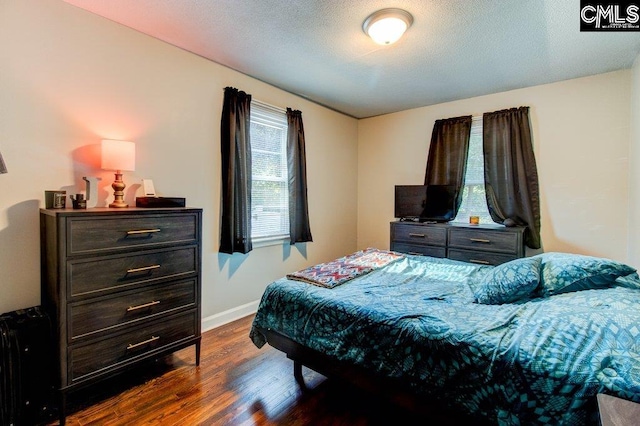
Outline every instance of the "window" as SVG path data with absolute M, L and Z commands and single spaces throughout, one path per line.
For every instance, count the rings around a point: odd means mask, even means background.
M 251 237 L 254 242 L 289 238 L 288 177 L 286 148 L 287 138 L 287 119 L 285 111 L 261 103 L 253 100 L 251 104 L 250 135 L 252 159 L 252 198 L 251 205 L 252 223 Z
M 484 175 L 483 132 L 483 125 L 482 116 L 472 118 L 472 124 L 468 152 L 467 165 L 461 206 L 456 217 L 453 222 L 465 223 L 469 223 L 469 216 L 479 216 L 481 223 L 490 224 L 494 223 L 489 213 L 485 196 Z

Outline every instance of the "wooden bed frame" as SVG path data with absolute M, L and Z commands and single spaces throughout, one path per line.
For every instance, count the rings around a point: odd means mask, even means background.
M 339 361 L 322 353 L 304 346 L 273 330 L 256 327 L 256 331 L 264 335 L 269 345 L 285 353 L 287 357 L 293 361 L 293 372 L 295 380 L 303 391 L 308 391 L 302 372 L 302 367 L 304 366 L 332 380 L 339 380 L 344 381 L 373 394 L 379 395 L 397 405 L 414 413 L 431 417 L 444 418 L 449 422 L 454 420 L 454 424 L 465 424 L 484 425 L 489 423 L 479 418 L 471 418 L 460 413 L 445 409 L 438 401 L 427 395 L 419 393 L 411 388 L 410 384 L 406 380 L 387 378 L 367 370 L 362 367 Z

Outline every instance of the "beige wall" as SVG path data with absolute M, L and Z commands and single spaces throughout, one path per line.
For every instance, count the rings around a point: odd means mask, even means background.
M 640 268 L 640 225 L 640 181 L 640 98 L 640 53 L 634 63 L 632 70 L 632 79 L 631 126 L 631 136 L 630 151 L 629 174 L 629 260 L 635 267 Z
M 630 106 L 633 99 L 634 117 L 640 110 L 640 64 L 628 70 L 459 101 L 357 121 L 57 0 L 2 0 L 0 10 L 0 148 L 10 172 L 0 177 L 0 312 L 39 304 L 39 243 L 38 212 L 45 189 L 65 189 L 71 193 L 85 188 L 81 176 L 101 176 L 100 203 L 108 201 L 112 174 L 99 170 L 96 148 L 102 138 L 133 140 L 137 148 L 136 172 L 126 172 L 127 200 L 132 204 L 142 178 L 152 178 L 160 195 L 187 197 L 189 205 L 204 208 L 203 263 L 203 317 L 214 317 L 257 301 L 267 283 L 293 270 L 334 258 L 365 246 L 389 247 L 389 223 L 393 218 L 393 184 L 422 183 L 432 125 L 436 119 L 524 105 L 530 105 L 542 195 L 542 232 L 544 249 L 592 254 L 627 260 L 640 267 L 640 232 L 634 225 L 640 217 L 640 189 L 636 167 L 628 168 L 628 160 L 640 165 L 640 120 L 630 126 Z M 301 247 L 275 246 L 257 249 L 248 255 L 218 255 L 219 177 L 219 120 L 224 86 L 235 86 L 270 104 L 302 109 L 305 123 L 311 220 L 314 242 Z
M 266 284 L 288 272 L 352 252 L 356 247 L 357 121 L 102 18 L 57 0 L 2 0 L 0 8 L 0 148 L 10 172 L 0 177 L 0 312 L 38 304 L 40 299 L 38 207 L 43 207 L 43 191 L 49 189 L 65 189 L 72 193 L 85 188 L 81 176 L 101 176 L 100 200 L 103 205 L 111 192 L 112 174 L 99 169 L 96 149 L 102 137 L 135 141 L 137 151 L 136 172 L 125 172 L 126 200 L 133 204 L 141 178 L 152 178 L 160 196 L 185 196 L 189 205 L 204 208 L 203 263 L 203 317 L 209 317 L 258 300 Z M 302 110 L 307 143 L 310 217 L 314 242 L 295 248 L 276 246 L 256 249 L 248 255 L 218 255 L 219 180 L 219 126 L 224 86 L 235 86 L 270 104 Z
M 628 167 L 630 131 L 631 70 L 616 72 L 430 106 L 359 121 L 358 143 L 358 247 L 374 246 L 389 247 L 389 223 L 393 218 L 393 189 L 395 184 L 421 184 L 424 178 L 428 148 L 434 120 L 470 114 L 475 115 L 510 107 L 529 106 L 541 191 L 542 236 L 544 251 L 563 251 L 602 256 L 627 261 L 628 226 Z

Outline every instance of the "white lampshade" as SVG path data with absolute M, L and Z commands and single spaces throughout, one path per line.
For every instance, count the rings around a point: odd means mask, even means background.
M 101 166 L 103 170 L 131 171 L 135 171 L 135 145 L 133 142 L 114 140 L 102 140 L 101 147 L 102 157 Z
M 383 45 L 387 45 L 392 44 L 399 40 L 407 29 L 413 24 L 413 16 L 408 12 L 401 9 L 394 9 L 383 9 L 373 13 L 363 22 L 363 30 L 368 35 L 377 43 Z

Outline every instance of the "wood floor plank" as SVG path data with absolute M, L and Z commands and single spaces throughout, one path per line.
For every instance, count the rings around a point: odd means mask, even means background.
M 248 337 L 253 317 L 249 316 L 203 334 L 200 367 L 195 367 L 195 351 L 192 347 L 143 365 L 116 378 L 69 396 L 67 424 L 73 426 L 101 425 L 242 425 L 255 426 L 340 425 L 427 424 L 461 424 L 437 417 L 426 417 L 411 413 L 392 403 L 344 384 L 329 380 L 305 368 L 302 372 L 311 391 L 302 392 L 293 378 L 293 363 L 282 353 L 266 345 L 261 349 L 256 348 Z

